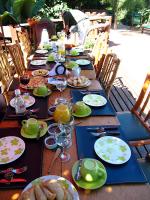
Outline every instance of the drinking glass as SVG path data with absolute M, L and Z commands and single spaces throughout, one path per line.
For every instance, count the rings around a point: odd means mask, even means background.
M 23 85 L 27 85 L 29 83 L 30 79 L 29 74 L 22 74 L 24 75 L 20 76 L 20 83 Z
M 66 153 L 66 149 L 69 145 L 71 141 L 71 132 L 64 132 L 60 130 L 60 134 L 57 133 L 56 136 L 56 141 L 58 145 L 62 147 L 62 154 L 61 152 L 60 157 L 62 161 L 62 162 L 66 162 L 70 160 L 70 155 L 67 151 Z
M 63 102 L 63 101 L 66 99 L 62 98 L 62 91 L 65 90 L 66 86 L 67 88 L 67 82 L 66 78 L 65 78 L 61 77 L 63 78 L 58 78 L 57 80 L 56 87 L 60 92 L 60 98 L 56 100 L 59 101 Z

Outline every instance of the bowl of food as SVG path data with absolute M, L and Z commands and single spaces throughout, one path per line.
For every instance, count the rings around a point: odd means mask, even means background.
M 66 68 L 69 69 L 73 69 L 74 67 L 78 67 L 79 65 L 74 61 L 68 61 L 65 65 Z
M 88 106 L 82 101 L 80 101 L 76 102 L 73 106 L 73 115 L 77 117 L 86 117 L 90 115 L 91 113 L 91 108 Z

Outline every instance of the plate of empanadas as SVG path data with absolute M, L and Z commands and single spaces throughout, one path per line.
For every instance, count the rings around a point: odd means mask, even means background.
M 68 86 L 75 88 L 81 88 L 88 87 L 91 83 L 91 82 L 87 77 L 83 76 L 75 77 L 76 76 L 72 77 L 71 77 L 67 79 Z
M 29 200 L 27 199 L 34 200 L 79 200 L 79 196 L 77 191 L 73 184 L 64 178 L 59 176 L 51 175 L 47 175 L 49 176 L 43 176 L 39 178 L 36 179 L 27 185 L 21 194 L 19 200 Z

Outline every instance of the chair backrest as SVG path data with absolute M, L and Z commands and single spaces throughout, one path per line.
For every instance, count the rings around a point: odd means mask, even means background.
M 142 89 L 138 98 L 136 102 L 131 111 L 131 112 L 135 114 L 144 126 L 150 131 L 150 71 L 147 75 L 143 85 Z
M 99 72 L 97 74 L 97 78 L 100 82 L 104 89 L 108 97 L 109 95 L 109 93 L 116 76 L 119 66 L 120 62 L 120 60 L 121 59 L 117 58 L 116 54 L 110 53 L 106 55 L 103 63 L 102 66 L 99 67 Z
M 18 75 L 22 75 L 26 69 L 25 65 L 22 51 L 18 41 L 16 41 L 16 43 L 11 44 L 7 45 L 7 47 L 13 62 L 16 69 L 16 71 Z
M 13 70 L 9 63 L 8 58 L 5 52 L 4 52 L 2 48 L 0 48 L 0 80 L 2 89 L 2 93 L 9 90 L 9 88 L 13 80 L 13 76 L 14 78 L 12 71 Z
M 44 20 L 41 20 L 35 24 L 32 25 L 33 38 L 35 46 L 36 47 L 38 47 L 40 43 L 41 39 L 41 36 L 43 29 L 47 29 L 49 35 L 49 39 L 52 35 L 55 35 L 56 34 L 56 30 L 55 25 L 52 21 L 46 19 L 42 19 Z
M 30 41 L 28 33 L 26 29 L 24 29 L 22 30 L 17 32 L 20 45 L 22 50 L 25 63 L 26 67 L 28 63 L 28 59 L 27 58 L 31 55 L 32 51 L 32 48 L 31 41 Z
M 107 53 L 108 47 L 108 32 L 102 32 L 104 33 L 99 33 L 99 34 L 95 42 L 95 44 L 92 50 L 92 57 L 94 57 L 94 66 L 96 70 L 96 74 L 97 72 L 97 67 L 99 66 L 97 66 L 100 59 L 102 55 Z
M 28 56 L 31 54 L 32 50 L 31 42 L 29 38 L 29 35 L 26 29 L 24 29 L 22 30 L 17 32 L 20 45 L 21 45 L 21 47 L 23 50 L 27 55 Z

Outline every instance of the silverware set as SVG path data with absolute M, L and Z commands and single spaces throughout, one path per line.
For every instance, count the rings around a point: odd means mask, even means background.
M 117 126 L 114 126 L 110 127 L 88 127 L 87 130 L 89 132 L 94 136 L 98 137 L 107 136 L 116 136 L 120 135 L 120 131 L 119 131 Z
M 23 178 L 14 178 L 14 174 L 21 174 L 25 172 L 26 170 L 27 172 L 27 166 L 23 166 L 25 167 L 17 168 L 9 168 L 4 170 L 0 170 L 0 174 L 4 175 L 4 178 L 0 179 L 0 183 L 11 184 L 9 183 L 23 182 L 27 182 L 27 180 Z

